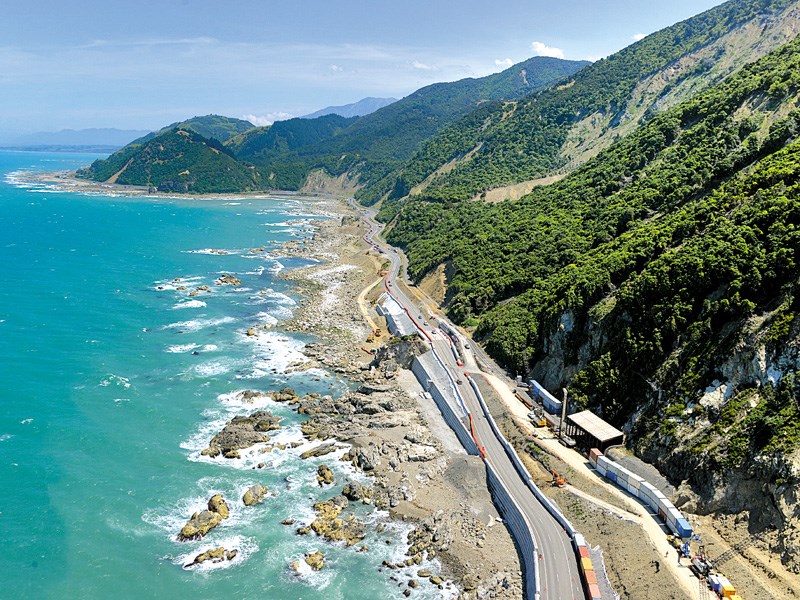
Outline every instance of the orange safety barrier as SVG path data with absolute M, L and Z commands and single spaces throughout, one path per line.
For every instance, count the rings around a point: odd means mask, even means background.
M 482 458 L 486 460 L 486 454 L 485 449 L 480 443 L 478 439 L 475 431 L 473 418 L 471 413 L 467 416 L 469 416 L 471 435 L 475 443 L 478 448 Z

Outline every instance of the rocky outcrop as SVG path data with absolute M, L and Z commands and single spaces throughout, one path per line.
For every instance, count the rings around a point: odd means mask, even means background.
M 275 416 L 270 412 L 261 410 L 255 412 L 248 416 L 237 416 L 227 423 L 223 430 L 214 436 L 210 442 L 208 448 L 204 449 L 201 454 L 213 457 L 221 455 L 226 458 L 239 458 L 238 450 L 250 447 L 255 444 L 265 442 L 270 439 L 266 432 L 280 429 L 280 418 Z
M 217 547 L 197 555 L 190 564 L 185 565 L 185 568 L 187 568 L 199 565 L 205 562 L 218 563 L 232 560 L 239 554 L 237 549 L 227 550 L 223 547 Z
M 208 500 L 208 509 L 194 513 L 189 520 L 180 531 L 177 537 L 179 541 L 187 541 L 199 539 L 203 537 L 212 529 L 219 525 L 223 520 L 229 517 L 229 508 L 223 497 L 219 494 L 216 494 Z
M 307 553 L 304 558 L 305 562 L 315 571 L 321 570 L 324 566 L 324 561 L 325 557 L 320 550 L 312 553 Z
M 221 286 L 224 285 L 230 285 L 236 287 L 241 286 L 241 281 L 239 278 L 229 274 L 224 274 L 215 280 L 215 285 Z
M 208 510 L 218 513 L 222 519 L 227 519 L 230 515 L 230 511 L 228 506 L 221 494 L 215 494 L 209 499 L 208 504 Z
M 301 453 L 300 458 L 304 460 L 311 458 L 315 458 L 319 457 L 324 456 L 335 451 L 336 449 L 336 445 L 331 443 L 329 444 L 323 444 Z
M 269 488 L 260 484 L 255 484 L 246 490 L 243 495 L 242 500 L 245 506 L 252 506 L 261 502 L 265 496 Z
M 298 534 L 305 534 L 311 531 L 331 542 L 344 541 L 347 546 L 352 546 L 364 539 L 366 535 L 366 526 L 357 520 L 354 514 L 342 519 L 341 515 L 348 505 L 348 501 L 344 496 L 340 495 L 327 500 L 315 503 L 313 507 L 317 515 L 313 522 L 307 527 L 298 529 Z
M 334 476 L 332 470 L 328 466 L 324 464 L 319 464 L 317 471 L 317 481 L 320 486 L 326 485 L 330 485 L 334 483 Z
M 351 501 L 361 501 L 367 503 L 372 497 L 372 490 L 369 488 L 364 486 L 357 482 L 352 481 L 348 481 L 343 488 L 342 495 Z

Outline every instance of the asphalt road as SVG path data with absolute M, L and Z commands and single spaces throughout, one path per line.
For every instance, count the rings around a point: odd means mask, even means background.
M 437 332 L 437 326 L 403 290 L 403 284 L 398 282 L 398 275 L 403 264 L 398 251 L 376 238 L 384 227 L 374 220 L 374 210 L 367 210 L 363 219 L 370 229 L 364 239 L 378 248 L 388 257 L 391 265 L 385 281 L 388 290 L 408 312 L 411 318 L 425 334 L 455 382 L 462 381 L 458 388 L 468 410 L 472 414 L 476 436 L 485 450 L 486 458 L 505 487 L 521 509 L 536 541 L 540 555 L 540 578 L 541 598 L 556 600 L 582 600 L 585 596 L 571 542 L 565 531 L 533 494 L 521 478 L 483 413 L 478 398 L 466 380 L 465 372 L 474 364 L 475 356 L 465 356 L 467 367 L 459 366 L 450 349 L 451 342 L 441 331 Z M 506 375 L 486 355 L 479 357 L 492 371 L 506 379 Z M 472 348 L 464 352 L 471 353 L 476 349 Z M 452 323 L 446 323 L 456 331 Z

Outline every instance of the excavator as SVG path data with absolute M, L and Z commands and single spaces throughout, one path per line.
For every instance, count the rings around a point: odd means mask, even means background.
M 552 485 L 556 487 L 562 488 L 566 485 L 566 481 L 564 477 L 560 475 L 554 468 L 551 472 L 553 478 L 552 481 Z

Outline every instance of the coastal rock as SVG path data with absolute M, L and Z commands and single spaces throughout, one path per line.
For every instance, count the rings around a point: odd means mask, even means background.
M 372 496 L 372 490 L 364 486 L 357 482 L 349 481 L 343 488 L 342 495 L 351 501 L 362 501 L 370 499 Z
M 255 484 L 246 490 L 242 498 L 243 503 L 247 506 L 252 506 L 261 502 L 265 496 L 269 488 L 260 484 Z
M 330 444 L 323 444 L 321 445 L 306 451 L 301 454 L 300 458 L 304 460 L 310 458 L 314 458 L 323 456 L 335 451 L 337 447 L 332 443 Z
M 217 547 L 197 555 L 192 562 L 186 565 L 187 568 L 201 564 L 208 561 L 216 563 L 233 560 L 238 554 L 238 549 L 227 550 L 223 547 Z
M 343 520 L 340 515 L 348 505 L 348 501 L 345 497 L 340 495 L 325 501 L 315 503 L 313 507 L 317 515 L 310 527 L 316 534 L 332 542 L 344 541 L 347 546 L 351 546 L 361 541 L 366 535 L 366 526 L 360 522 L 352 515 Z
M 218 513 L 222 519 L 227 519 L 230 515 L 229 507 L 221 494 L 215 494 L 209 499 L 208 504 L 208 510 L 214 512 Z
M 230 285 L 236 287 L 241 286 L 241 280 L 233 275 L 228 274 L 224 274 L 215 280 L 215 284 L 219 286 L 226 285 Z
M 199 512 L 194 513 L 188 522 L 186 523 L 177 536 L 179 541 L 187 541 L 199 539 L 203 537 L 212 529 L 221 523 L 222 517 L 219 513 L 208 510 L 204 510 Z
M 255 402 L 256 399 L 267 397 L 266 393 L 254 390 L 243 390 L 236 395 L 237 399 L 242 402 L 251 404 Z
M 324 464 L 319 464 L 317 471 L 317 481 L 320 486 L 334 484 L 334 477 L 333 473 L 329 467 Z
M 313 570 L 318 571 L 322 569 L 324 565 L 324 561 L 325 557 L 320 551 L 317 551 L 313 553 L 307 553 L 304 558 L 305 561 Z
M 280 418 L 267 411 L 255 411 L 250 416 L 237 416 L 227 423 L 223 430 L 216 434 L 209 443 L 209 447 L 203 450 L 201 454 L 213 457 L 222 455 L 226 458 L 238 458 L 238 450 L 249 447 L 255 444 L 265 442 L 270 439 L 266 432 L 280 429 Z
M 272 392 L 271 395 L 272 399 L 277 402 L 285 402 L 294 403 L 300 400 L 295 391 L 295 390 L 289 387 L 287 387 L 277 392 Z

